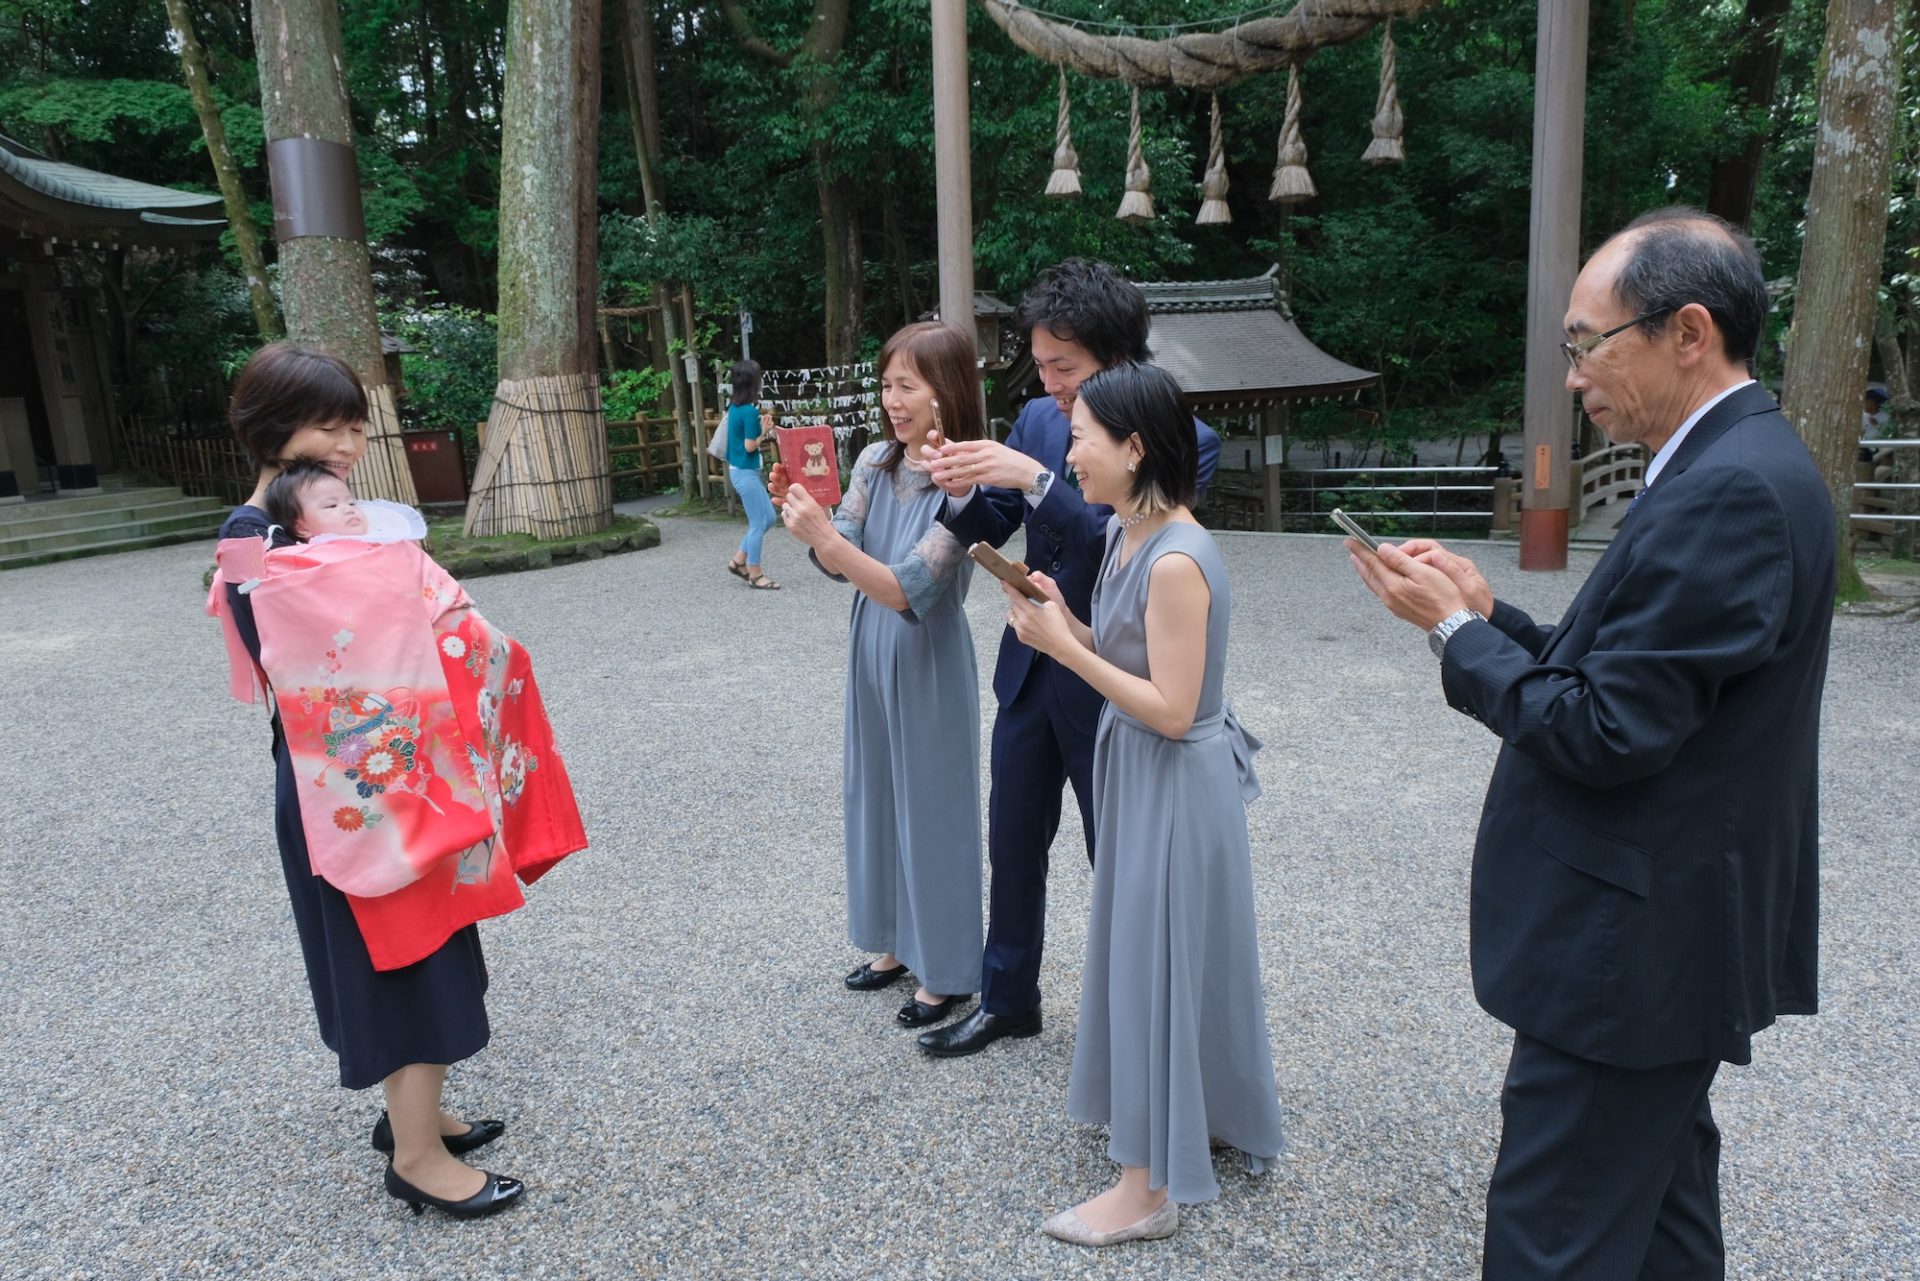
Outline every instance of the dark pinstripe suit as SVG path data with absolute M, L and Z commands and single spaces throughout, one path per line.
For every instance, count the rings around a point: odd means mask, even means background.
M 1484 808 L 1473 864 L 1471 948 L 1475 992 L 1483 1008 L 1517 1030 L 1503 1107 L 1507 1123 L 1488 1201 L 1487 1277 L 1605 1278 L 1721 1276 L 1716 1145 L 1706 1093 L 1719 1062 L 1749 1063 L 1751 1035 L 1783 1014 L 1815 1012 L 1817 962 L 1817 737 L 1832 614 L 1835 521 L 1821 475 L 1767 392 L 1752 384 L 1730 394 L 1697 422 L 1620 530 L 1557 627 L 1545 629 L 1506 604 L 1450 638 L 1442 670 L 1447 699 L 1504 739 Z

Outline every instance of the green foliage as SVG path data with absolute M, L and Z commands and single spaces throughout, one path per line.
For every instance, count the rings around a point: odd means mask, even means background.
M 54 136 L 75 142 L 94 143 L 125 141 L 129 136 L 158 137 L 198 130 L 188 90 L 180 83 L 125 79 L 97 80 L 62 78 L 42 81 L 20 79 L 0 93 L 0 119 L 44 130 Z
M 1505 0 L 1450 0 L 1395 26 L 1408 161 L 1382 170 L 1360 163 L 1378 86 L 1378 35 L 1318 51 L 1303 68 L 1304 132 L 1319 198 L 1288 211 L 1266 202 L 1287 77 L 1258 77 L 1223 92 L 1233 223 L 1195 226 L 1209 95 L 1148 89 L 1140 99 L 1157 219 L 1141 227 L 1116 221 L 1127 151 L 1128 91 L 1117 82 L 1068 77 L 1083 194 L 1067 201 L 1044 196 L 1053 147 L 1058 71 L 1013 46 L 977 5 L 968 5 L 976 286 L 1013 302 L 1045 265 L 1074 254 L 1107 259 L 1141 280 L 1254 276 L 1278 261 L 1301 329 L 1330 354 L 1383 375 L 1358 403 L 1297 409 L 1292 433 L 1401 453 L 1418 441 L 1489 438 L 1520 425 L 1537 6 Z M 934 306 L 937 292 L 930 23 L 926 0 L 853 0 L 846 46 L 831 64 L 761 60 L 739 42 L 716 0 L 685 0 L 652 12 L 662 121 L 662 217 L 645 221 L 623 68 L 609 38 L 599 107 L 601 296 L 612 305 L 650 301 L 654 285 L 692 283 L 697 301 L 696 351 L 710 361 L 731 344 L 737 307 L 755 313 L 754 354 L 767 366 L 818 364 L 823 354 L 822 180 L 839 185 L 861 227 L 864 351 Z M 382 280 L 401 333 L 422 350 L 406 360 L 416 420 L 470 429 L 492 397 L 499 146 L 506 0 L 339 0 L 343 55 L 370 237 L 382 259 L 415 263 L 418 278 Z M 1728 68 L 1745 19 L 1745 0 L 1592 0 L 1583 196 L 1586 244 L 1654 204 L 1704 201 L 1713 164 L 1760 131 L 1768 142 L 1752 225 L 1770 277 L 1784 285 L 1775 333 L 1789 321 L 1811 154 L 1824 5 L 1796 0 L 1782 29 L 1779 83 L 1772 104 L 1743 108 L 1730 98 Z M 212 177 L 160 6 L 152 0 L 0 0 L 0 130 L 68 160 L 155 183 L 211 187 Z M 271 226 L 248 4 L 206 0 L 191 6 L 255 217 Z M 150 357 L 207 365 L 245 340 L 228 333 L 237 282 L 212 263 L 181 274 L 151 296 L 137 322 L 153 331 Z M 1911 198 L 1920 145 L 1920 96 L 1908 85 L 1887 263 L 1889 324 L 1920 343 L 1920 202 Z M 1053 11 L 1136 23 L 1139 31 L 1244 11 L 1246 0 L 1049 0 Z M 815 6 L 802 0 L 741 0 L 761 37 L 783 52 L 800 48 Z M 608 381 L 608 412 L 636 413 L 659 402 L 658 375 L 641 372 Z
M 401 407 L 409 426 L 460 430 L 470 451 L 477 442 L 476 424 L 487 419 L 498 382 L 496 348 L 497 338 L 492 317 L 467 308 L 442 304 L 423 307 L 383 319 L 383 326 L 417 350 L 401 355 L 406 391 Z
M 602 402 L 605 415 L 609 422 L 629 422 L 658 412 L 664 398 L 670 391 L 670 375 L 666 372 L 647 368 L 635 370 L 615 370 L 607 375 L 602 386 Z
M 258 344 L 244 279 L 217 259 L 182 269 L 180 263 L 136 258 L 127 267 L 130 285 L 149 297 L 142 326 L 143 348 L 152 369 L 172 371 L 177 382 L 192 383 L 212 373 L 231 378 Z

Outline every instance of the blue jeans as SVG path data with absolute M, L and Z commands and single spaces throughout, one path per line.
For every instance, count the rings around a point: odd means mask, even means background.
M 749 528 L 741 543 L 740 549 L 744 554 L 748 565 L 760 565 L 763 536 L 775 523 L 776 517 L 765 483 L 759 470 L 730 466 L 728 472 L 730 483 L 740 499 L 749 521 Z

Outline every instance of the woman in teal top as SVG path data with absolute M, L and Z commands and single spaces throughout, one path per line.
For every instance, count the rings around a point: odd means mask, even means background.
M 779 590 L 779 584 L 765 575 L 760 563 L 764 535 L 777 519 L 758 465 L 763 426 L 757 403 L 761 388 L 762 369 L 755 361 L 743 360 L 734 364 L 731 373 L 731 405 L 726 418 L 729 481 L 740 499 L 749 521 L 749 529 L 728 565 L 729 571 L 759 590 Z

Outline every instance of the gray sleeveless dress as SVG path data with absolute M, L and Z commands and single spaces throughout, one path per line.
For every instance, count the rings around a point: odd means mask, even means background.
M 976 662 L 965 604 L 973 562 L 938 519 L 947 499 L 924 472 L 902 463 L 891 474 L 875 467 L 889 447 L 880 441 L 862 452 L 832 524 L 851 542 L 893 570 L 908 607 L 896 612 L 856 592 L 851 611 L 843 767 L 843 792 L 849 937 L 861 951 L 895 953 L 932 994 L 957 996 L 978 990 L 982 948 L 982 846 L 979 816 L 979 704 Z
M 1117 565 L 1122 538 L 1115 520 L 1092 603 L 1094 637 L 1099 655 L 1136 676 L 1149 676 L 1146 615 L 1151 566 L 1165 554 L 1185 553 L 1201 568 L 1211 593 L 1203 684 L 1193 728 L 1182 740 L 1168 739 L 1108 703 L 1102 714 L 1094 756 L 1095 874 L 1068 1108 L 1075 1121 L 1110 1124 L 1109 1157 L 1122 1165 L 1149 1168 L 1151 1185 L 1181 1204 L 1210 1200 L 1219 1194 L 1210 1156 L 1210 1139 L 1239 1148 L 1248 1169 L 1259 1173 L 1284 1145 L 1261 986 L 1245 804 L 1261 793 L 1250 759 L 1260 744 L 1243 731 L 1221 699 L 1232 597 L 1217 547 L 1204 528 L 1173 523 L 1154 533 L 1124 565 Z

